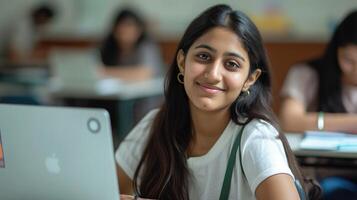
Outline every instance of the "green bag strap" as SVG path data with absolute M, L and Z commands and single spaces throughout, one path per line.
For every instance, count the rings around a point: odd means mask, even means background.
M 238 150 L 240 146 L 241 140 L 245 126 L 243 126 L 236 137 L 230 154 L 227 166 L 223 183 L 219 200 L 228 200 L 230 192 L 231 181 L 233 172 L 233 169 L 235 165 L 236 157 L 237 150 Z M 298 179 L 295 179 L 294 183 L 296 187 L 299 194 L 300 199 L 302 200 L 306 200 L 308 199 L 306 194 L 301 184 Z M 244 177 L 245 177 L 244 168 L 243 170 L 241 151 L 239 150 L 239 157 L 240 161 L 241 171 Z
M 232 175 L 236 160 L 236 157 L 237 151 L 239 148 L 241 141 L 242 134 L 245 126 L 243 126 L 236 137 L 229 157 L 223 183 L 221 191 L 219 200 L 228 200 L 230 192 L 231 185 Z M 241 157 L 240 159 L 240 164 L 242 168 L 242 166 Z M 241 152 L 239 151 L 240 156 L 241 156 Z

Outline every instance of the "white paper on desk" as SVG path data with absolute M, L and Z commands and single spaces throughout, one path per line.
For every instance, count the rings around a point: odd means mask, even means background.
M 124 82 L 118 79 L 114 78 L 105 78 L 98 80 L 95 84 L 95 89 L 98 93 L 103 94 L 111 94 L 118 93 L 123 87 Z
M 96 80 L 86 80 L 78 79 L 74 81 L 65 81 L 61 80 L 57 77 L 55 77 L 50 80 L 50 90 L 53 91 L 77 92 L 85 92 L 95 94 L 100 94 L 104 95 L 109 94 L 115 94 L 122 90 L 124 82 L 118 79 L 112 78 L 104 78 Z
M 317 150 L 329 150 L 350 151 L 356 151 L 357 153 L 357 136 L 349 134 L 337 132 L 312 131 L 306 131 L 305 135 L 300 144 L 300 148 L 302 149 Z

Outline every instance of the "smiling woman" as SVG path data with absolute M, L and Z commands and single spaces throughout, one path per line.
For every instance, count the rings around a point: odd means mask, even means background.
M 217 5 L 206 10 L 191 22 L 181 40 L 166 78 L 165 91 L 165 101 L 160 110 L 151 111 L 129 134 L 120 145 L 116 153 L 119 173 L 120 191 L 126 194 L 135 194 L 140 197 L 155 199 L 185 200 L 190 199 L 247 199 L 297 199 L 304 198 L 303 193 L 300 197 L 293 181 L 302 180 L 293 156 L 284 136 L 280 134 L 270 107 L 271 88 L 269 66 L 259 31 L 249 18 L 242 12 L 233 10 L 228 5 Z
M 241 91 L 247 92 L 254 83 L 261 73 L 261 69 L 257 69 L 248 77 L 250 66 L 249 58 L 247 53 L 236 34 L 232 31 L 226 28 L 220 27 L 214 28 L 198 39 L 193 44 L 185 56 L 183 50 L 179 51 L 177 58 L 178 66 L 181 72 L 184 76 L 184 85 L 186 92 L 190 99 L 190 108 L 193 106 L 211 111 L 224 109 L 228 110 L 230 105 L 234 102 Z

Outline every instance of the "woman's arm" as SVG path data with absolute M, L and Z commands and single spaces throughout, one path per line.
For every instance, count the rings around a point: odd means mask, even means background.
M 131 179 L 130 178 L 118 164 L 117 166 L 118 180 L 120 192 L 121 194 L 125 194 L 132 195 L 133 193 L 133 184 Z
M 259 200 L 287 200 L 285 199 L 294 200 L 299 200 L 300 198 L 297 190 L 293 181 L 293 179 L 290 175 L 286 174 L 278 174 L 271 176 L 264 180 L 263 182 L 259 184 L 255 192 L 256 198 Z
M 153 77 L 153 71 L 150 67 L 142 66 L 138 66 L 128 67 L 124 66 L 122 67 L 113 67 L 107 68 L 109 67 L 103 67 L 100 69 L 102 74 L 113 77 L 121 79 L 127 81 L 136 81 L 145 80 L 149 79 Z
M 306 112 L 304 104 L 297 100 L 290 97 L 288 97 L 283 99 L 281 108 L 280 113 L 280 120 L 283 130 L 289 132 L 303 132 L 307 130 L 317 130 L 317 119 L 318 113 L 314 112 Z M 357 114 L 339 113 L 324 113 L 324 129 L 322 130 L 329 131 L 339 131 L 351 133 L 357 133 Z

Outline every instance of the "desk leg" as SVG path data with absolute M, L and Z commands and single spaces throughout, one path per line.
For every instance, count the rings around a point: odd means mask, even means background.
M 135 100 L 126 100 L 122 101 L 119 101 L 118 104 L 118 113 L 117 130 L 120 141 L 121 140 L 126 136 L 133 127 L 134 123 L 134 108 Z

